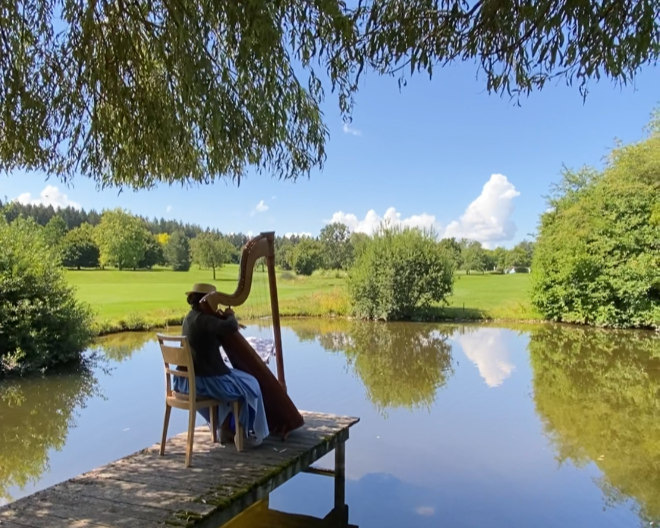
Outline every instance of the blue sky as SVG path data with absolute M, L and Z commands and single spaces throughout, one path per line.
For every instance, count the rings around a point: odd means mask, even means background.
M 99 189 L 91 181 L 79 176 L 68 186 L 42 173 L 0 175 L 0 199 L 68 205 L 97 210 L 119 207 L 142 216 L 172 219 L 229 232 L 256 233 L 273 229 L 277 234 L 304 233 L 317 236 L 324 225 L 334 220 L 346 223 L 354 230 L 370 232 L 383 221 L 435 228 L 440 236 L 464 236 L 481 241 L 486 247 L 510 247 L 534 234 L 552 184 L 559 182 L 562 166 L 577 168 L 587 164 L 602 169 L 605 157 L 618 140 L 628 144 L 643 139 L 653 109 L 660 106 L 660 67 L 646 67 L 630 85 L 620 87 L 608 80 L 589 84 L 589 95 L 584 101 L 577 88 L 559 81 L 518 101 L 486 92 L 474 66 L 462 64 L 438 70 L 432 79 L 416 76 L 400 91 L 395 78 L 366 76 L 357 95 L 352 124 L 345 126 L 336 110 L 336 99 L 328 93 L 324 111 L 331 136 L 327 146 L 328 157 L 323 169 L 295 182 L 275 180 L 266 174 L 249 174 L 238 187 L 230 181 L 188 188 L 163 186 L 147 191 Z

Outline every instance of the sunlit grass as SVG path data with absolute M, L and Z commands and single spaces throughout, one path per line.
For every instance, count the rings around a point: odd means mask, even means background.
M 91 305 L 95 312 L 97 331 L 101 334 L 119 330 L 140 330 L 168 324 L 179 324 L 188 309 L 185 293 L 197 282 L 213 283 L 220 292 L 234 293 L 238 279 L 238 265 L 227 265 L 216 271 L 216 280 L 212 280 L 212 271 L 193 268 L 187 272 L 177 272 L 161 269 L 145 271 L 91 270 L 67 270 L 66 278 L 74 288 L 79 299 Z M 345 292 L 345 278 L 336 274 L 307 277 L 288 272 L 281 272 L 277 278 L 277 291 L 281 316 L 296 316 L 345 315 L 348 310 L 348 298 Z M 246 303 L 235 309 L 239 318 L 252 319 L 270 314 L 270 300 L 267 273 L 256 268 L 253 278 L 250 295 Z
M 542 318 L 530 303 L 530 274 L 469 274 L 457 274 L 455 279 L 453 295 L 448 299 L 449 305 L 444 311 L 450 316 L 458 318 L 472 318 L 467 314 L 478 311 L 483 318 L 493 319 L 530 320 Z
M 194 268 L 187 272 L 176 272 L 164 269 L 145 271 L 88 270 L 66 272 L 67 279 L 74 287 L 78 298 L 92 306 L 96 315 L 96 327 L 100 334 L 122 330 L 142 330 L 169 324 L 179 324 L 188 309 L 185 293 L 196 282 L 212 282 L 220 292 L 233 293 L 237 285 L 238 265 L 227 265 L 216 271 L 216 280 L 212 280 L 212 271 Z M 495 275 L 457 275 L 453 294 L 449 299 L 449 305 L 434 312 L 439 319 L 487 319 L 532 320 L 540 318 L 529 302 L 529 274 Z M 311 276 L 299 276 L 292 272 L 285 271 L 277 273 L 277 290 L 281 317 L 316 316 L 346 316 L 350 314 L 350 304 L 346 287 L 346 274 L 339 272 L 316 273 Z M 271 314 L 267 273 L 256 268 L 250 295 L 246 303 L 236 308 L 237 315 L 244 320 L 254 319 Z

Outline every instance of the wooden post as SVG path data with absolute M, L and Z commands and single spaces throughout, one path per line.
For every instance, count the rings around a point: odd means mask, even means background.
M 336 513 L 347 513 L 347 510 L 345 502 L 345 441 L 339 441 L 335 449 L 335 460 L 334 493 L 334 505 Z

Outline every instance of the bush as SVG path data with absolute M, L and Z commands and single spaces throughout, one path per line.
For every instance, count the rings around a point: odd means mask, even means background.
M 317 269 L 321 267 L 323 260 L 323 253 L 321 244 L 316 240 L 309 238 L 303 238 L 295 247 L 292 252 L 292 268 L 298 275 L 311 275 Z
M 396 320 L 409 319 L 419 316 L 433 303 L 444 302 L 447 295 L 451 293 L 453 285 L 453 265 L 447 254 L 431 235 L 415 229 L 398 230 L 394 229 L 383 229 L 380 233 L 376 234 L 356 260 L 354 266 L 350 271 L 348 285 L 355 315 L 362 318 L 385 320 Z
M 575 172 L 567 171 L 557 196 L 551 201 L 552 208 L 542 216 L 532 268 L 532 301 L 546 318 L 558 321 L 613 327 L 660 327 L 660 223 L 653 214 L 660 209 L 660 129 L 649 139 L 638 144 L 615 149 L 608 166 L 602 173 L 587 169 Z
M 0 243 L 3 249 L 0 255 L 0 375 L 10 373 L 22 373 L 38 370 L 44 371 L 55 366 L 79 360 L 81 353 L 92 340 L 92 316 L 90 308 L 77 302 L 71 288 L 66 284 L 57 255 L 46 243 L 39 228 L 33 221 L 19 218 L 10 224 L 0 218 Z
M 82 267 L 98 267 L 99 263 L 100 251 L 94 239 L 93 228 L 89 223 L 83 223 L 78 227 L 71 230 L 64 236 L 62 244 L 62 262 L 64 266 L 80 269 Z

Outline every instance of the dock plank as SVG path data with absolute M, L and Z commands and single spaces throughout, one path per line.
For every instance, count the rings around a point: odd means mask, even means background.
M 207 427 L 196 428 L 192 467 L 184 467 L 186 433 L 168 439 L 165 456 L 160 457 L 157 444 L 14 502 L 0 508 L 0 528 L 54 528 L 63 527 L 90 528 L 172 526 L 216 527 L 230 519 L 279 486 L 348 439 L 350 427 L 358 422 L 358 418 L 302 411 L 306 424 L 290 434 L 286 440 L 268 437 L 259 448 L 236 452 L 234 445 L 213 444 Z

